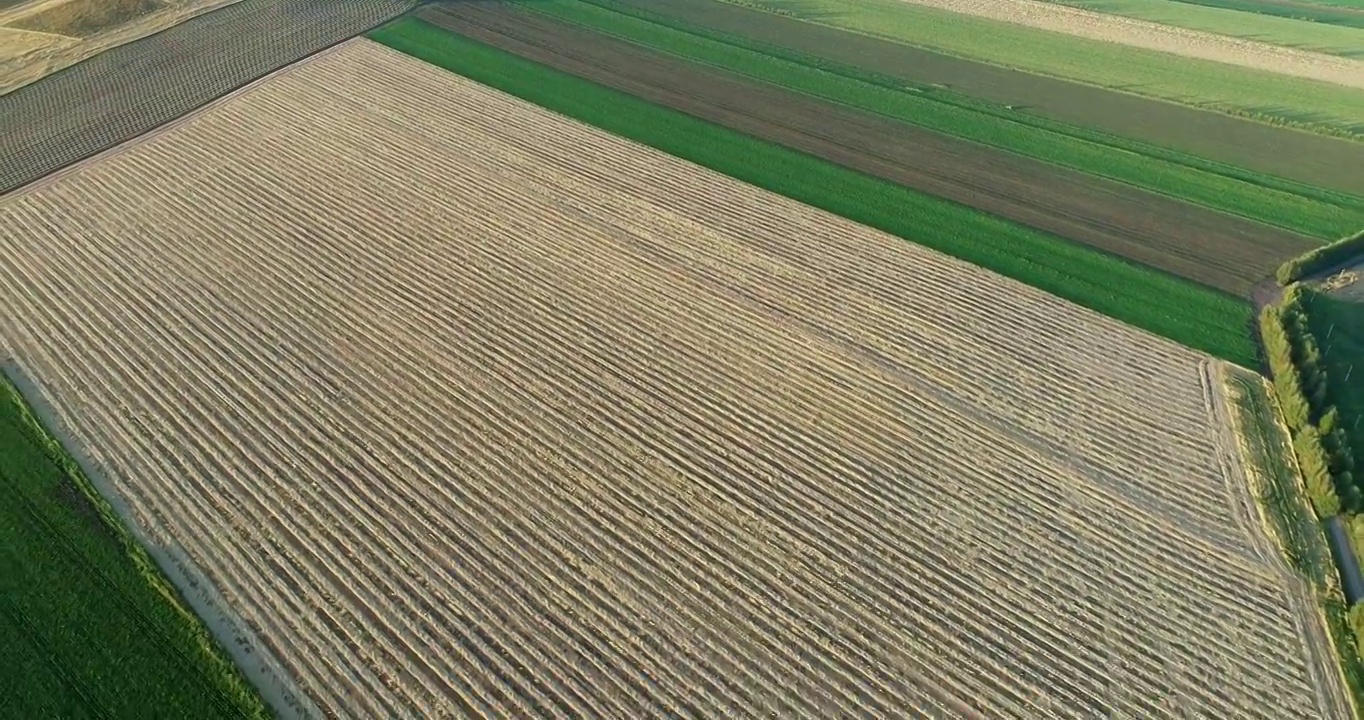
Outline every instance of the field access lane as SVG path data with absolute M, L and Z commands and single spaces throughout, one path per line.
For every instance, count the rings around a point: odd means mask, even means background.
M 1342 192 L 1364 196 L 1364 143 L 1322 136 L 1120 92 L 973 61 L 714 0 L 613 0 L 612 4 L 628 6 L 669 18 L 673 22 L 695 25 L 886 75 L 911 83 L 943 85 L 968 96 L 1017 107 L 1040 116 L 1162 146 L 1251 170 Z
M 921 191 L 1103 250 L 1240 296 L 1284 259 L 1317 245 L 1308 238 L 1123 185 L 857 111 L 836 104 L 671 57 L 587 30 L 498 4 L 472 3 L 425 8 L 419 16 L 440 26 L 571 73 L 726 126 Z

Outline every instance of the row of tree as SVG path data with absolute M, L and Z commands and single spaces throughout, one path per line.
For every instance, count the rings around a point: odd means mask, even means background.
M 1319 517 L 1324 519 L 1343 511 L 1353 513 L 1364 511 L 1364 486 L 1355 477 L 1354 458 L 1337 409 L 1332 401 L 1328 377 L 1320 345 L 1308 323 L 1308 307 L 1314 291 L 1292 284 L 1279 305 L 1266 307 L 1261 316 L 1261 332 L 1277 395 L 1292 438 L 1309 497 Z
M 1284 263 L 1277 269 L 1276 278 L 1281 286 L 1287 286 L 1308 276 L 1326 271 L 1364 254 L 1364 230 L 1355 235 L 1349 236 L 1331 244 L 1320 247 Z

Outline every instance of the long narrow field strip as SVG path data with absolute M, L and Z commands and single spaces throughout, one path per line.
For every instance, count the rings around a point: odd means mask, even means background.
M 1219 8 L 1276 17 L 1303 20 L 1315 23 L 1355 28 L 1364 28 L 1364 4 L 1357 0 L 1181 0 L 1186 4 L 1210 8 Z
M 7 718 L 172 717 L 235 720 L 269 717 L 264 704 L 221 653 L 202 624 L 181 605 L 170 586 L 54 440 L 45 434 L 11 382 L 0 376 L 0 649 L 0 714 Z
M 374 32 L 370 36 L 398 49 L 553 110 L 753 184 L 986 267 L 1140 327 L 1251 368 L 1256 361 L 1248 332 L 1250 302 L 1046 234 L 801 153 L 619 92 L 446 31 L 410 17 Z
M 1248 39 L 1250 30 L 1237 36 L 1194 29 L 1187 26 L 1089 10 L 1079 7 L 1040 0 L 898 0 L 915 4 L 1087 39 L 1167 54 L 1198 61 L 1208 61 L 1309 80 L 1321 81 L 1364 90 L 1364 63 L 1356 59 L 1289 47 L 1271 42 L 1276 30 L 1259 26 L 1259 39 Z M 1359 35 L 1347 29 L 1324 26 L 1325 32 L 1353 36 L 1347 47 L 1359 48 Z M 1161 0 L 1156 0 L 1149 7 L 1158 7 Z M 1282 21 L 1262 18 L 1272 24 Z M 1167 2 L 1178 8 L 1181 3 Z
M 632 13 L 644 12 L 674 27 L 700 28 L 710 35 L 721 33 L 773 55 L 795 52 L 815 60 L 865 70 L 902 87 L 929 87 L 993 104 L 998 111 L 1013 106 L 1011 114 L 1021 121 L 1063 123 L 1072 128 L 1089 128 L 1111 137 L 1132 139 L 1153 147 L 1175 151 L 1180 162 L 1189 163 L 1203 157 L 1222 165 L 1221 171 L 1242 167 L 1256 174 L 1283 177 L 1303 184 L 1364 196 L 1364 143 L 1302 132 L 1229 115 L 975 61 L 888 40 L 716 0 L 588 0 L 595 5 L 629 8 Z
M 1357 68 L 1334 68 L 1333 76 L 1350 81 L 1350 86 L 1278 74 L 1264 69 L 1248 68 L 1121 44 L 1112 38 L 1105 40 L 1082 37 L 1001 21 L 999 2 L 948 0 L 957 13 L 907 0 L 731 0 L 743 4 L 773 9 L 802 19 L 1004 66 L 1262 120 L 1364 139 L 1364 77 Z M 984 18 L 964 13 L 966 9 L 988 15 Z M 1353 62 L 1343 58 L 1328 58 L 1335 63 Z
M 312 0 L 239 0 L 230 5 L 196 17 L 138 41 L 116 47 L 0 97 L 0 125 L 4 135 L 0 145 L 0 195 L 161 126 L 260 77 L 402 14 L 416 3 L 412 0 L 362 0 L 340 3 L 319 3 Z
M 484 43 L 617 90 L 809 155 L 1116 255 L 1243 298 L 1283 262 L 1321 244 L 1303 236 L 1191 206 L 1180 201 L 939 134 L 694 63 L 504 4 L 453 3 L 421 10 L 417 17 Z
M 480 714 L 497 717 L 970 716 L 997 718 L 1191 715 L 1256 719 L 1347 718 L 1293 578 L 1253 518 L 1208 358 L 996 275 L 582 125 L 367 41 L 354 41 L 118 153 L 0 201 L 0 297 L 5 348 L 54 398 L 65 426 L 93 455 L 143 526 L 187 554 L 286 664 L 321 710 L 342 718 Z
M 674 55 L 931 130 L 1196 203 L 1209 208 L 1332 241 L 1364 228 L 1364 198 L 1344 195 L 1214 163 L 1078 127 L 1046 122 L 1031 115 L 922 84 L 908 86 L 896 79 L 789 50 L 749 42 L 699 26 L 671 21 L 667 16 L 602 0 L 521 0 L 520 8 Z M 456 9 L 467 12 L 467 4 Z
M 1354 58 L 1364 57 L 1364 12 L 1295 3 L 1285 7 L 1273 1 L 1255 0 L 1226 7 L 1207 6 L 1185 0 L 1048 0 L 1065 5 L 1167 25 Z M 1280 10 L 1279 14 L 1262 10 Z

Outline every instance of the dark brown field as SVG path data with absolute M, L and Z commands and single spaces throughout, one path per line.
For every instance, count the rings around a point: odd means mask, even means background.
M 616 0 L 621 5 L 632 6 L 686 22 L 919 84 L 937 83 L 974 98 L 1027 108 L 1028 113 L 1154 144 L 1222 162 L 1320 187 L 1364 195 L 1364 143 L 1311 134 L 1129 94 L 980 63 L 713 0 Z
M 897 122 L 781 88 L 756 82 L 498 4 L 460 3 L 420 10 L 421 18 L 480 41 L 684 112 L 887 180 L 1085 244 L 1243 297 L 1283 260 L 1317 245 L 1308 238 L 1141 190 Z

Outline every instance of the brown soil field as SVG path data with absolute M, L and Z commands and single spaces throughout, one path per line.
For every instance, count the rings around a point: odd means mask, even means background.
M 1252 170 L 1322 187 L 1364 196 L 1364 143 L 1321 136 L 1119 92 L 970 61 L 714 0 L 615 0 L 625 4 L 687 22 L 920 84 L 935 83 L 969 96 L 1026 109 L 1028 113 L 1150 143 Z
M 46 2 L 16 8 L 7 13 L 0 13 L 0 26 L 23 30 L 32 30 L 69 36 L 80 40 L 47 47 L 41 52 L 6 57 L 0 64 L 0 95 L 8 93 L 107 50 L 151 35 L 238 0 L 186 0 L 165 3 L 154 0 L 50 0 Z
M 411 9 L 413 0 L 362 0 L 340 3 L 320 3 L 309 0 L 237 0 L 228 6 L 197 16 L 148 37 L 115 47 L 0 97 L 0 128 L 5 128 L 0 147 L 0 194 L 7 193 L 61 168 L 161 126 L 237 88 L 307 56 L 379 25 Z
M 1255 283 L 1272 274 L 1279 264 L 1320 244 L 1310 238 L 1106 180 L 865 113 L 824 100 L 753 81 L 502 5 L 489 3 L 454 3 L 418 11 L 421 18 L 478 40 L 690 114 L 919 190 L 1042 230 L 1241 296 L 1247 296 Z
M 1281 720 L 1349 717 L 1309 600 L 1255 520 L 1213 360 L 1033 289 L 557 116 L 365 40 L 352 41 L 160 132 L 1 199 L 0 342 L 151 541 L 184 553 L 321 710 L 339 717 L 969 716 L 1003 718 L 1187 715 Z
M 1364 61 L 1226 36 L 1033 0 L 900 0 L 908 3 L 977 16 L 1080 37 L 1273 72 L 1280 74 L 1356 88 L 1364 88 Z

